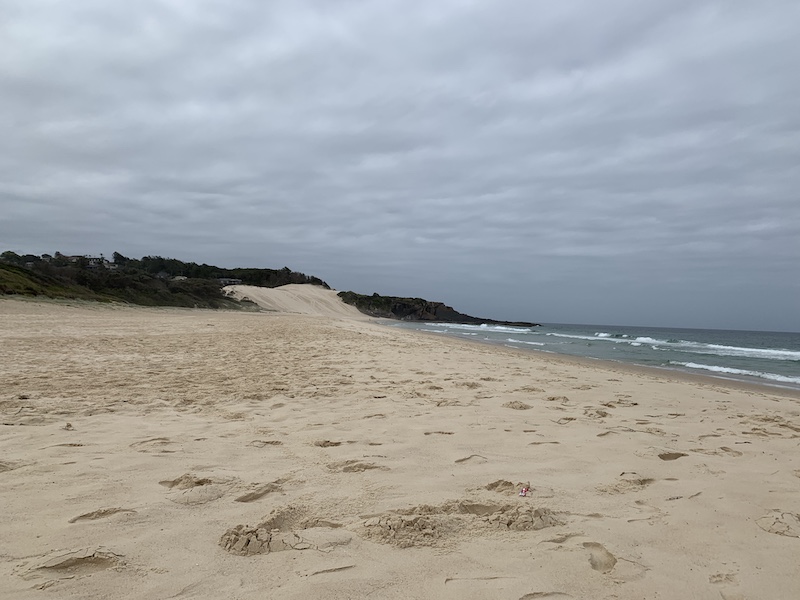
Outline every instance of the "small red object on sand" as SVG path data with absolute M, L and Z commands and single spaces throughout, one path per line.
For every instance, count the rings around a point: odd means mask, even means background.
M 530 490 L 526 487 L 525 487 L 519 492 L 519 496 L 525 497 Z

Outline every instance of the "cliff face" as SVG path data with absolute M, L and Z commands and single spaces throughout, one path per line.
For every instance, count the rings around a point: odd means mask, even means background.
M 382 296 L 375 294 L 368 296 L 348 291 L 338 293 L 344 302 L 353 305 L 365 314 L 376 317 L 410 321 L 422 321 L 473 324 L 487 324 L 526 327 L 538 326 L 538 324 L 529 322 L 501 321 L 475 317 L 461 313 L 441 302 L 432 302 L 419 298 L 409 298 Z

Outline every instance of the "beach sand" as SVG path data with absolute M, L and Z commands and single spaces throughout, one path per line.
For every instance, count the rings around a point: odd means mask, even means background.
M 0 598 L 447 598 L 792 599 L 800 597 L 800 397 L 710 380 L 692 380 L 609 364 L 582 364 L 556 357 L 448 339 L 379 325 L 338 301 L 334 292 L 304 285 L 274 290 L 241 287 L 237 290 L 271 310 L 263 313 L 117 306 L 0 299 Z

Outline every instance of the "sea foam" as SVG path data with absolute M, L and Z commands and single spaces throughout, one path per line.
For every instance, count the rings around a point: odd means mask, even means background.
M 756 377 L 773 381 L 788 383 L 800 384 L 800 377 L 791 377 L 770 373 L 712 365 L 707 365 L 691 362 L 686 362 L 670 361 L 671 365 L 682 366 L 693 369 L 700 369 L 718 373 Z

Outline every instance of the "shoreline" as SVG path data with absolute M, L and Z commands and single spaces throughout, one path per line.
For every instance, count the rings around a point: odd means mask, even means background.
M 739 379 L 729 376 L 696 373 L 676 368 L 652 366 L 600 358 L 584 357 L 533 348 L 522 348 L 488 340 L 466 338 L 411 328 L 396 327 L 398 320 L 372 317 L 359 312 L 356 316 L 337 314 L 328 318 L 343 319 L 353 318 L 358 321 L 368 322 L 395 330 L 415 332 L 457 342 L 475 343 L 525 354 L 529 353 L 544 358 L 555 358 L 569 364 L 598 367 L 610 370 L 619 369 L 633 373 L 637 373 L 706 385 L 721 385 L 737 390 L 751 392 L 772 393 L 795 399 L 800 400 L 800 389 L 781 385 L 777 383 L 765 383 Z M 287 313 L 271 308 L 260 307 L 257 311 L 246 307 L 240 310 L 161 306 L 143 306 L 117 302 L 101 302 L 76 299 L 44 298 L 21 296 L 0 297 L 0 301 L 20 302 L 88 309 L 94 308 L 115 310 L 134 309 L 152 310 L 157 312 L 172 310 L 184 312 L 199 311 L 212 314 L 218 312 L 237 314 L 262 314 L 275 316 L 285 314 L 302 314 L 314 316 L 304 312 Z M 250 286 L 237 286 L 243 288 Z
M 524 353 L 532 353 L 538 356 L 547 357 L 553 357 L 577 364 L 589 366 L 596 365 L 609 369 L 618 368 L 630 368 L 632 372 L 648 373 L 655 376 L 672 377 L 679 380 L 683 379 L 706 384 L 725 384 L 729 387 L 756 392 L 773 392 L 800 400 L 800 388 L 782 385 L 778 382 L 772 383 L 739 379 L 732 376 L 696 373 L 678 368 L 674 368 L 633 363 L 600 358 L 578 356 L 533 348 L 523 348 L 509 345 L 502 342 L 480 339 L 474 339 L 419 329 L 396 327 L 396 329 L 406 331 L 417 331 L 425 335 L 439 336 L 440 338 L 487 345 L 491 346 Z M 376 324 L 391 327 L 396 321 L 388 319 L 375 319 Z

